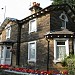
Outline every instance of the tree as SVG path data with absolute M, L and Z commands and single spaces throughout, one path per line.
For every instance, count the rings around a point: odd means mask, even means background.
M 73 5 L 75 5 L 75 0 L 51 0 L 54 2 L 51 4 L 60 4 L 67 3 Z
M 62 4 L 64 2 L 61 0 L 51 0 L 53 1 L 52 4 L 54 5 L 58 4 Z
M 53 5 L 62 4 L 66 4 L 66 3 L 70 5 L 74 10 L 75 8 L 75 0 L 50 0 L 53 1 L 52 4 Z

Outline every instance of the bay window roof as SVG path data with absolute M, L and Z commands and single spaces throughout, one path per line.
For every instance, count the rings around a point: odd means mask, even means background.
M 67 29 L 62 29 L 64 30 L 52 32 L 48 34 L 47 34 L 44 36 L 48 39 L 53 38 L 75 38 L 75 33 L 71 31 L 70 31 Z

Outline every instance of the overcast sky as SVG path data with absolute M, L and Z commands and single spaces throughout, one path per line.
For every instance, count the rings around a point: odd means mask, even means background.
M 15 18 L 20 20 L 21 19 L 25 18 L 26 16 L 30 15 L 30 11 L 29 10 L 31 4 L 32 6 L 32 2 L 37 2 L 41 4 L 39 5 L 43 8 L 47 7 L 47 6 L 51 5 L 51 0 L 0 0 L 0 22 L 2 23 L 5 17 Z

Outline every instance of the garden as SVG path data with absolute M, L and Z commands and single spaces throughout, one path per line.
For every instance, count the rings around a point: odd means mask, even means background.
M 64 66 L 63 70 L 57 69 L 59 70 L 51 70 L 47 71 L 41 70 L 37 70 L 29 69 L 21 67 L 13 67 L 10 65 L 4 65 L 0 64 L 0 75 L 35 75 L 33 74 L 38 75 L 75 75 L 75 56 L 73 55 L 72 55 L 68 56 L 68 57 L 64 59 L 64 62 L 63 60 L 61 64 Z M 66 68 L 66 69 L 65 70 L 65 68 Z
M 44 71 L 36 70 L 21 68 L 16 68 L 12 67 L 9 65 L 0 65 L 0 75 L 32 75 L 30 74 L 35 75 L 33 74 L 39 75 L 37 74 L 42 75 L 49 75 L 47 74 L 52 75 L 68 75 L 68 71 L 67 70 L 59 71 L 52 70 L 48 71 Z

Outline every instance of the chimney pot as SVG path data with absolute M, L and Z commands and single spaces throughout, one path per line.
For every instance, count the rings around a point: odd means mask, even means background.
M 31 10 L 31 14 L 33 14 L 41 10 L 43 8 L 40 7 L 40 3 L 33 2 L 33 4 L 31 8 L 28 10 Z
M 38 8 L 40 5 L 40 3 L 37 3 Z
M 36 6 L 36 2 L 33 2 L 33 6 Z

